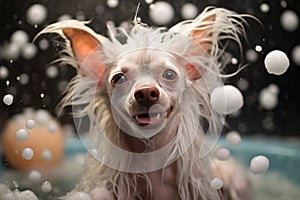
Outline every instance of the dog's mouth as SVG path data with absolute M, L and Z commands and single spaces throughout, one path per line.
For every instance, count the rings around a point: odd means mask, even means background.
M 164 112 L 154 112 L 148 113 L 150 112 L 144 112 L 133 115 L 135 116 L 133 117 L 136 123 L 141 126 L 146 126 L 152 124 L 158 123 L 163 118 L 168 118 L 173 109 L 172 105 L 169 109 Z

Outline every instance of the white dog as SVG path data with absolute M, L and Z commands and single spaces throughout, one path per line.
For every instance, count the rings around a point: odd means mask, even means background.
M 81 180 L 70 195 L 78 191 L 88 192 L 94 200 L 109 199 L 138 199 L 171 200 L 177 199 L 190 200 L 249 199 L 249 186 L 247 180 L 239 174 L 241 170 L 234 165 L 214 161 L 214 155 L 207 138 L 217 138 L 222 128 L 223 117 L 214 112 L 210 104 L 210 92 L 213 88 L 222 84 L 222 76 L 221 72 L 225 65 L 219 62 L 225 48 L 221 43 L 226 40 L 234 40 L 239 44 L 239 35 L 244 33 L 243 25 L 244 21 L 243 16 L 225 9 L 208 7 L 196 19 L 181 22 L 168 30 L 164 28 L 152 28 L 135 20 L 131 30 L 109 27 L 110 38 L 97 34 L 83 22 L 75 20 L 65 21 L 53 24 L 44 29 L 40 34 L 49 33 L 58 33 L 65 39 L 66 43 L 62 56 L 59 60 L 72 65 L 77 69 L 78 74 L 71 82 L 61 106 L 73 106 L 75 117 L 81 117 L 88 116 L 89 124 L 89 152 L 86 159 Z M 224 179 L 224 187 L 220 189 L 211 187 L 210 182 L 216 176 Z

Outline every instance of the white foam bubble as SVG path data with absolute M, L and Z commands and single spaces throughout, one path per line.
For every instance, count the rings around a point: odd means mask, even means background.
M 66 200 L 92 200 L 89 194 L 85 192 L 76 192 L 66 198 Z
M 36 122 L 35 121 L 30 119 L 31 120 L 26 121 L 25 126 L 27 129 L 31 129 L 35 128 L 36 124 Z
M 22 152 L 22 157 L 26 160 L 31 160 L 33 158 L 34 154 L 34 152 L 31 148 L 27 147 L 23 149 Z
M 48 193 L 52 191 L 52 184 L 48 181 L 46 181 L 42 183 L 41 189 L 43 193 Z
M 167 2 L 161 1 L 159 1 L 155 3 L 150 5 L 149 14 L 150 18 L 155 24 L 160 25 L 166 25 L 172 21 L 175 15 L 174 10 L 171 4 Z
M 283 52 L 279 50 L 273 50 L 266 55 L 264 62 L 266 68 L 268 72 L 268 73 L 278 75 L 280 75 L 286 72 L 290 64 L 289 60 L 286 54 Z
M 300 66 L 300 45 L 295 46 L 292 50 L 292 51 L 291 55 L 292 59 L 296 65 Z M 0 73 L 1 75 L 1 71 Z
M 253 174 L 257 175 L 266 173 L 269 167 L 269 165 L 270 163 L 268 158 L 262 155 L 258 155 L 260 156 L 255 156 L 255 157 L 251 159 L 250 165 L 250 169 Z
M 58 19 L 59 23 L 61 21 L 69 20 L 73 18 L 71 16 L 67 14 L 62 14 L 64 15 L 61 15 Z
M 22 53 L 23 58 L 27 59 L 28 60 L 32 59 L 37 53 L 37 49 L 36 45 L 35 45 L 31 43 L 28 43 L 23 45 L 21 53 Z
M 270 11 L 270 7 L 269 4 L 265 3 L 262 3 L 260 6 L 260 8 L 261 12 L 266 13 Z
M 50 121 L 48 128 L 49 132 L 54 133 L 57 131 L 57 122 L 56 124 L 53 120 L 51 123 Z
M 46 39 L 41 39 L 39 42 L 39 47 L 41 50 L 45 50 L 49 48 L 50 44 L 49 46 L 49 41 Z
M 210 183 L 211 188 L 216 189 L 214 190 L 218 190 L 222 188 L 224 184 L 223 180 L 219 178 L 214 178 Z
M 50 151 L 47 149 L 45 149 L 42 153 L 42 159 L 46 161 L 48 161 L 52 159 L 52 155 L 51 151 Z
M 119 0 L 107 0 L 107 6 L 111 8 L 114 8 L 118 6 L 119 4 Z
M 7 78 L 9 74 L 9 70 L 4 66 L 1 66 L 0 69 L 0 79 L 4 80 L 5 79 Z
M 50 66 L 46 69 L 46 73 L 49 78 L 53 78 L 52 79 L 57 77 L 59 73 L 59 72 L 56 66 Z
M 226 114 L 230 114 L 239 110 L 243 106 L 244 102 L 243 97 L 240 91 L 235 87 L 231 85 L 224 85 L 226 86 L 221 86 L 214 89 L 211 94 L 211 103 L 214 110 L 219 113 Z
M 6 94 L 3 98 L 3 102 L 7 105 L 9 106 L 10 105 L 13 103 L 14 97 L 10 94 Z
M 238 80 L 236 84 L 237 84 L 237 86 L 240 90 L 245 91 L 249 88 L 249 84 L 248 80 L 244 79 L 243 80 L 242 78 Z
M 250 49 L 246 51 L 245 55 L 248 61 L 251 62 L 256 62 L 258 58 L 258 56 L 257 52 L 252 49 Z
M 231 154 L 229 150 L 226 148 L 222 147 L 218 149 L 216 155 L 218 159 L 222 161 L 227 160 L 230 158 L 230 154 Z
M 33 170 L 28 174 L 28 177 L 31 181 L 36 182 L 37 182 L 41 180 L 42 175 L 39 171 Z
M 46 20 L 47 16 L 47 9 L 44 5 L 38 4 L 32 4 L 28 9 L 26 15 L 28 23 L 32 25 L 35 25 L 43 23 Z
M 35 114 L 35 121 L 40 124 L 44 124 L 42 125 L 49 123 L 49 122 L 51 118 L 50 114 L 45 110 L 39 109 L 41 110 L 37 110 Z
M 226 137 L 226 141 L 229 145 L 234 146 L 236 146 L 240 144 L 241 140 L 240 134 L 239 133 L 235 131 L 230 131 L 232 132 L 227 133 Z
M 22 142 L 20 141 L 24 141 L 28 139 L 29 133 L 24 129 L 20 129 L 16 131 L 15 133 L 15 137 L 18 141 Z
M 234 57 L 232 58 L 231 59 L 231 64 L 235 65 L 238 64 L 238 59 Z
M 256 44 L 255 49 L 257 52 L 261 52 L 262 51 L 262 47 L 259 45 L 257 45 Z
M 24 85 L 28 84 L 29 80 L 29 76 L 26 74 L 24 73 L 19 76 L 19 81 L 21 85 Z
M 286 31 L 291 32 L 297 30 L 299 25 L 299 19 L 297 15 L 294 11 L 290 10 L 285 10 L 287 11 L 284 11 L 280 17 L 280 21 L 281 25 Z
M 197 6 L 192 3 L 186 3 L 186 5 L 185 3 L 181 9 L 181 15 L 183 19 L 192 19 L 196 17 L 199 11 L 197 7 Z
M 267 110 L 271 110 L 275 108 L 277 106 L 278 102 L 278 96 L 279 90 L 278 86 L 274 84 L 270 84 L 269 86 L 263 89 L 259 92 L 258 99 L 260 106 Z
M 16 44 L 20 46 L 20 47 L 29 42 L 29 37 L 27 33 L 25 31 L 21 30 L 16 30 L 11 36 L 10 38 L 11 42 Z
M 18 200 L 38 200 L 38 199 L 35 194 L 31 191 L 29 190 L 24 190 L 26 191 L 19 192 L 15 192 L 16 195 Z
M 20 50 L 21 50 L 19 45 L 15 43 L 8 43 L 4 45 L 2 53 L 3 58 L 7 60 L 15 60 L 19 58 L 20 54 Z

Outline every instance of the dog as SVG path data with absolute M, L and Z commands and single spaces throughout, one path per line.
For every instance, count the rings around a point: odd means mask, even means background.
M 140 22 L 136 17 L 130 30 L 108 26 L 109 38 L 96 33 L 83 22 L 71 20 L 56 23 L 48 26 L 40 34 L 58 33 L 66 43 L 58 61 L 72 65 L 78 72 L 67 88 L 65 96 L 61 103 L 61 107 L 72 106 L 75 118 L 88 117 L 88 150 L 81 179 L 69 196 L 81 191 L 88 193 L 93 200 L 112 199 L 128 200 L 133 199 L 173 200 L 178 199 L 187 200 L 250 199 L 248 182 L 241 169 L 231 162 L 218 162 L 214 155 L 214 147 L 208 138 L 218 138 L 225 118 L 213 110 L 210 101 L 210 90 L 222 84 L 222 70 L 225 66 L 220 60 L 226 49 L 226 40 L 232 40 L 240 44 L 240 36 L 244 34 L 245 16 L 222 8 L 208 7 L 195 19 L 181 22 L 168 29 L 162 27 L 154 28 Z M 214 177 L 222 177 L 225 185 L 221 188 L 213 188 L 210 183 Z

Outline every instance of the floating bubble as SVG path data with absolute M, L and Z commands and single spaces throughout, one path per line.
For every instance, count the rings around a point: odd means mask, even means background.
M 25 31 L 21 30 L 18 30 L 16 31 L 12 34 L 10 38 L 11 42 L 16 44 L 20 46 L 20 47 L 29 42 L 29 37 L 27 33 Z
M 25 126 L 27 129 L 31 129 L 35 128 L 36 124 L 37 123 L 33 120 L 28 120 L 27 122 L 26 120 Z
M 50 151 L 47 149 L 45 149 L 42 153 L 42 159 L 46 161 L 48 161 L 52 159 L 52 155 L 51 151 Z
M 14 97 L 10 94 L 8 94 L 3 97 L 3 102 L 7 105 L 9 106 L 10 105 L 13 103 Z
M 250 169 L 253 174 L 256 175 L 262 174 L 266 173 L 269 167 L 269 165 L 270 163 L 268 158 L 262 155 L 258 155 L 260 156 L 255 156 L 255 157 L 251 159 L 250 165 Z
M 256 62 L 258 58 L 258 56 L 257 52 L 252 49 L 250 49 L 246 51 L 245 55 L 248 61 L 251 62 Z
M 64 15 L 61 15 L 58 19 L 59 22 L 72 19 L 72 17 L 71 16 L 67 14 L 62 14 Z
M 153 2 L 153 0 L 146 0 L 144 1 L 148 4 L 152 4 Z
M 25 74 L 21 74 L 19 77 L 19 80 L 20 84 L 24 85 L 28 84 L 29 80 L 29 76 L 28 75 L 24 73 Z
M 41 187 L 41 189 L 43 193 L 47 193 L 51 192 L 52 188 L 52 184 L 48 181 L 47 181 L 43 182 L 43 183 Z
M 262 3 L 260 6 L 260 10 L 264 13 L 266 13 L 270 11 L 270 6 L 266 3 Z
M 293 60 L 296 65 L 300 66 L 300 45 L 296 45 L 298 46 L 295 46 L 292 50 L 291 56 Z M 1 75 L 1 70 L 0 73 Z
M 271 110 L 275 108 L 277 106 L 278 102 L 278 96 L 277 96 L 279 92 L 279 87 L 274 84 L 272 84 L 267 87 L 263 89 L 259 92 L 258 98 L 260 106 L 267 110 Z
M 181 9 L 181 15 L 183 19 L 192 19 L 196 17 L 199 11 L 198 10 L 197 6 L 196 6 L 192 3 L 186 3 L 186 5 L 185 3 Z
M 53 133 L 57 131 L 57 124 L 54 122 L 50 122 L 49 126 L 48 127 L 49 132 L 52 132 Z
M 46 20 L 47 16 L 47 8 L 44 6 L 40 4 L 34 4 L 28 8 L 26 15 L 28 23 L 32 25 L 35 25 L 43 23 Z
M 85 19 L 86 17 L 84 12 L 80 11 L 79 10 L 76 14 L 76 19 L 80 21 L 86 20 Z
M 249 88 L 249 84 L 248 80 L 244 79 L 243 80 L 242 78 L 238 80 L 236 84 L 237 84 L 237 86 L 240 90 L 245 91 Z
M 43 109 L 36 111 L 35 121 L 40 124 L 47 124 L 51 118 L 50 114 L 45 110 L 41 110 Z
M 237 111 L 238 110 L 243 106 L 244 102 L 243 97 L 240 91 L 235 87 L 231 85 L 224 85 L 226 86 L 221 86 L 214 89 L 211 94 L 211 103 L 214 110 L 219 113 L 226 114 L 230 114 Z
M 270 74 L 280 75 L 286 72 L 290 64 L 289 60 L 286 54 L 283 52 L 279 50 L 274 50 L 270 52 L 269 52 L 265 58 L 264 63 L 267 70 Z
M 226 136 L 226 140 L 228 144 L 232 146 L 236 146 L 240 144 L 241 140 L 240 134 L 239 133 L 235 131 L 233 131 L 229 132 Z
M 119 4 L 119 0 L 107 0 L 107 6 L 111 8 L 114 8 L 118 6 Z
M 174 17 L 174 10 L 170 3 L 162 1 L 159 1 L 155 3 L 150 5 L 149 14 L 150 17 L 153 22 L 158 25 L 166 25 L 172 21 Z
M 235 65 L 238 64 L 238 59 L 234 57 L 232 58 L 231 59 L 231 64 Z
M 226 148 L 222 147 L 218 149 L 216 155 L 218 159 L 222 161 L 227 160 L 230 158 L 230 151 Z
M 30 190 L 26 190 L 21 192 L 18 192 L 14 193 L 16 194 L 18 200 L 38 200 L 38 199 L 35 194 L 31 191 Z
M 7 78 L 9 74 L 9 70 L 4 66 L 1 66 L 0 69 L 0 79 L 4 80 L 5 79 Z
M 27 147 L 23 149 L 22 153 L 22 157 L 26 160 L 31 160 L 32 159 L 34 155 L 34 152 L 31 148 Z
M 262 51 L 262 47 L 259 45 L 257 45 L 256 44 L 255 49 L 257 52 L 261 52 Z
M 29 133 L 24 129 L 20 129 L 16 131 L 15 136 L 17 140 L 21 142 L 27 140 L 29 135 Z
M 66 200 L 92 200 L 89 194 L 85 192 L 76 192 L 66 198 Z
M 49 41 L 46 39 L 41 39 L 39 42 L 39 47 L 41 50 L 45 50 L 49 48 Z
M 280 3 L 280 5 L 284 8 L 288 7 L 287 6 L 287 2 L 285 0 L 281 0 Z
M 44 92 L 43 94 L 42 92 L 40 95 L 41 98 L 44 98 L 45 96 Z
M 56 66 L 51 66 L 47 68 L 46 73 L 49 78 L 56 78 L 57 77 L 59 72 Z
M 222 188 L 224 184 L 223 180 L 219 178 L 214 178 L 210 183 L 211 188 L 216 189 L 214 190 L 218 190 Z
M 28 175 L 28 177 L 31 181 L 36 182 L 40 181 L 42 176 L 40 172 L 35 170 L 32 170 Z
M 15 60 L 19 58 L 20 54 L 20 46 L 18 44 L 14 43 L 8 43 L 6 44 L 5 44 L 3 48 L 3 52 L 2 55 L 4 59 L 9 60 Z
M 280 17 L 280 21 L 281 25 L 285 31 L 291 32 L 297 30 L 299 25 L 299 19 L 297 15 L 294 11 L 289 10 L 285 10 L 287 11 L 284 11 Z
M 24 58 L 28 60 L 32 59 L 37 53 L 37 48 L 34 44 L 30 43 L 25 44 L 22 48 L 22 53 L 21 51 L 23 58 Z

